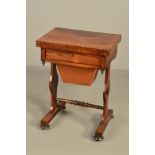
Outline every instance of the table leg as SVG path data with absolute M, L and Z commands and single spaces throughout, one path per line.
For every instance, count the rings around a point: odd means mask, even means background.
M 56 100 L 57 100 L 57 92 L 58 80 L 58 76 L 56 66 L 56 64 L 51 63 L 50 79 L 49 80 L 49 87 L 51 94 L 51 104 L 50 111 L 45 115 L 41 121 L 41 125 L 40 125 L 42 129 L 44 129 L 49 128 L 49 124 L 52 119 L 57 115 L 57 113 L 63 109 L 65 109 L 65 103 L 58 104 Z
M 109 109 L 108 108 L 108 101 L 110 89 L 110 67 L 109 65 L 105 72 L 104 90 L 103 93 L 103 103 L 104 105 L 102 117 L 98 127 L 96 130 L 94 137 L 95 141 L 99 141 L 103 140 L 103 134 L 107 125 L 109 122 L 112 117 L 113 119 L 113 110 Z

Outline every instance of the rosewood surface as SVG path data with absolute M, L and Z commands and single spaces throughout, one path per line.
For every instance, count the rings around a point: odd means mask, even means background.
M 98 32 L 94 32 L 79 30 L 75 30 L 63 28 L 55 28 L 37 40 L 36 45 L 39 47 L 56 49 L 58 50 L 71 51 L 81 53 L 88 53 L 100 55 L 109 55 L 109 51 L 116 45 L 120 42 L 121 38 L 121 35 L 117 34 L 102 33 Z
M 121 40 L 121 35 L 117 34 L 113 34 L 94 32 L 85 31 L 79 30 L 75 30 L 63 28 L 55 28 L 40 38 L 36 42 L 36 46 L 41 47 L 41 59 L 42 63 L 49 62 L 51 65 L 51 70 L 50 74 L 49 87 L 51 94 L 51 106 L 49 112 L 45 115 L 41 121 L 41 128 L 44 129 L 48 128 L 50 122 L 61 110 L 65 109 L 66 104 L 78 105 L 79 106 L 100 109 L 102 110 L 101 120 L 96 130 L 94 137 L 95 141 L 103 140 L 103 134 L 111 118 L 113 118 L 113 110 L 108 107 L 109 103 L 108 102 L 110 90 L 110 65 L 113 59 L 116 57 L 118 44 Z M 88 86 L 92 84 L 95 79 L 97 75 L 98 70 L 101 70 L 102 73 L 105 72 L 105 76 L 103 86 L 103 106 L 91 104 L 86 102 L 67 99 L 57 98 L 57 94 L 58 78 L 57 67 L 63 81 L 63 82 L 84 85 Z

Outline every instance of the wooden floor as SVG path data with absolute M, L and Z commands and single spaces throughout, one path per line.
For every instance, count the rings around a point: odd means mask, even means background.
M 129 124 L 128 115 L 128 71 L 117 71 L 115 70 L 111 72 L 111 85 L 110 98 L 109 102 L 110 106 L 114 111 L 114 118 L 109 124 L 105 132 L 104 136 L 104 140 L 100 142 L 94 142 L 93 138 L 96 127 L 99 123 L 101 114 L 101 110 L 85 108 L 80 107 L 67 104 L 65 111 L 61 112 L 53 121 L 49 130 L 41 130 L 39 126 L 40 124 L 40 119 L 49 111 L 50 101 L 50 94 L 48 88 L 49 72 L 48 68 L 28 68 L 27 71 L 27 155 L 44 155 L 42 154 L 51 155 L 51 154 L 58 155 L 75 155 L 84 154 L 95 155 L 93 154 L 100 155 L 106 154 L 109 155 L 129 155 L 128 148 L 129 142 L 128 137 Z M 94 104 L 102 105 L 103 77 L 104 76 L 99 73 L 96 80 L 91 87 L 83 86 L 78 86 L 70 84 L 63 84 L 60 78 L 59 80 L 58 97 L 85 101 Z

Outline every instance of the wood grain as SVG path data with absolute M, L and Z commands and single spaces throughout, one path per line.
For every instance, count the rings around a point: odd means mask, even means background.
M 97 55 L 109 55 L 112 48 L 119 43 L 121 39 L 121 35 L 117 34 L 113 34 L 105 33 L 94 32 L 79 30 L 75 30 L 63 28 L 55 28 L 40 38 L 36 41 L 36 46 L 44 48 L 48 48 L 61 50 L 66 51 L 70 51 L 74 52 L 75 51 L 81 53 L 89 53 Z
M 66 52 L 58 51 L 56 50 L 46 49 L 46 59 L 51 60 L 55 60 L 70 62 L 80 64 L 85 64 L 98 66 L 100 63 L 100 58 L 99 56 L 95 56 L 86 54 L 81 55 L 81 54 Z
M 109 105 L 108 101 L 110 90 L 110 65 L 113 59 L 116 57 L 118 44 L 121 40 L 121 34 L 114 34 L 95 32 L 86 31 L 80 30 L 75 30 L 63 28 L 55 28 L 40 38 L 36 42 L 36 46 L 41 47 L 41 59 L 42 63 L 49 62 L 51 63 L 51 71 L 50 76 L 49 87 L 51 94 L 51 106 L 50 110 L 44 117 L 41 121 L 41 126 L 43 129 L 49 127 L 50 122 L 61 110 L 65 109 L 66 103 L 86 107 L 94 108 L 102 110 L 102 115 L 101 120 L 97 128 L 95 133 L 94 138 L 97 141 L 103 140 L 103 135 L 106 128 L 110 120 L 113 116 L 113 110 L 109 109 Z M 75 100 L 71 100 L 59 98 L 57 96 L 58 76 L 56 66 L 57 66 L 60 74 L 62 78 L 63 82 L 78 84 L 85 85 L 91 85 L 94 80 L 95 80 L 98 70 L 105 71 L 104 87 L 103 94 L 103 106 L 95 105 L 85 102 Z

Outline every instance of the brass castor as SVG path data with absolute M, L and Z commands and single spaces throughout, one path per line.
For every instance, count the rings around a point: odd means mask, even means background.
M 105 138 L 100 134 L 96 133 L 94 137 L 94 139 L 96 142 L 101 141 Z
M 42 130 L 46 130 L 50 128 L 50 125 L 49 124 L 45 125 L 41 124 L 40 126 Z
M 111 118 L 112 119 L 115 117 L 112 115 Z
M 64 106 L 63 105 L 62 110 L 65 110 L 66 108 L 66 106 Z

